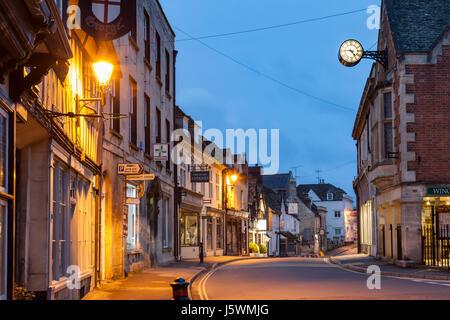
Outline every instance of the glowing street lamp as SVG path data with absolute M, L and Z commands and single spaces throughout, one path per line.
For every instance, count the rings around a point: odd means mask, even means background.
M 235 183 L 237 181 L 238 177 L 238 175 L 234 174 L 232 175 L 230 176 L 232 177 L 230 177 L 233 183 Z
M 99 85 L 103 87 L 108 85 L 110 81 L 112 73 L 114 68 L 113 64 L 110 63 L 106 61 L 99 61 L 95 63 L 93 63 L 93 70 Z

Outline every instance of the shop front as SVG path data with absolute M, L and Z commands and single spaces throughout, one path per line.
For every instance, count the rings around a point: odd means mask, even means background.
M 224 218 L 225 214 L 223 210 L 218 209 L 210 207 L 206 207 L 206 218 L 204 222 L 204 230 L 207 231 L 203 233 L 205 238 L 204 240 L 206 256 L 219 256 L 223 255 L 224 251 Z
M 424 265 L 440 267 L 450 267 L 450 186 L 445 186 L 441 187 L 428 187 L 426 195 L 423 199 L 422 212 L 422 261 Z
M 181 259 L 194 259 L 199 258 L 200 251 L 201 227 L 201 215 L 203 204 L 203 195 L 185 188 L 180 188 L 183 195 L 180 206 L 180 237 Z
M 229 209 L 226 216 L 226 255 L 249 255 L 249 244 L 248 240 L 249 230 L 249 213 L 242 211 L 237 211 Z

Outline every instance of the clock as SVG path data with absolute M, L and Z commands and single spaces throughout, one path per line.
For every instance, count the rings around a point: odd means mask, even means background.
M 350 39 L 343 42 L 339 50 L 339 60 L 344 66 L 351 67 L 355 66 L 360 62 L 363 57 L 364 53 L 364 50 L 362 46 L 358 41 Z

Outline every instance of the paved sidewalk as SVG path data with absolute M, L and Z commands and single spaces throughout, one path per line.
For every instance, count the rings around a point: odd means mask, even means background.
M 346 255 L 353 254 L 357 254 L 357 244 L 351 244 L 349 245 L 337 248 L 327 252 L 326 255 L 326 256 L 330 257 Z
M 390 276 L 414 278 L 440 280 L 450 280 L 450 270 L 446 269 L 436 269 L 422 266 L 411 268 L 403 268 L 387 262 L 379 260 L 365 254 L 352 254 L 348 255 L 334 256 L 329 259 L 332 263 L 337 264 L 347 269 L 366 273 L 369 266 L 376 265 L 380 267 L 382 275 Z
M 157 268 L 148 269 L 135 274 L 131 274 L 125 279 L 110 281 L 102 283 L 102 287 L 89 292 L 82 300 L 172 300 L 172 289 L 170 285 L 176 278 L 183 278 L 190 283 L 199 275 L 219 265 L 233 261 L 243 259 L 247 259 L 250 257 L 242 257 L 224 256 L 222 257 L 205 257 L 203 265 L 199 263 L 199 259 L 191 260 L 184 260 L 180 262 L 173 262 L 168 265 Z

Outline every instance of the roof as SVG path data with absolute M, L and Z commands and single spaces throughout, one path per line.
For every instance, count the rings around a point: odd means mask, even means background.
M 308 194 L 310 190 L 313 190 L 322 201 L 327 201 L 327 195 L 329 192 L 333 193 L 333 201 L 339 201 L 343 200 L 343 196 L 347 193 L 342 189 L 338 188 L 331 184 L 306 184 L 302 185 L 297 185 L 297 192 L 300 199 L 305 199 L 306 195 Z
M 384 4 L 386 9 L 394 43 L 397 53 L 406 52 L 426 52 L 430 51 L 439 39 L 450 27 L 450 6 L 448 0 L 384 0 Z
M 263 193 L 266 204 L 269 208 L 277 212 L 281 212 L 282 202 L 283 198 L 281 194 L 276 193 L 272 190 L 270 188 L 264 187 L 263 188 Z
M 277 190 L 278 189 L 288 189 L 291 176 L 291 174 L 277 174 L 275 175 L 263 175 L 263 185 L 268 188 Z

